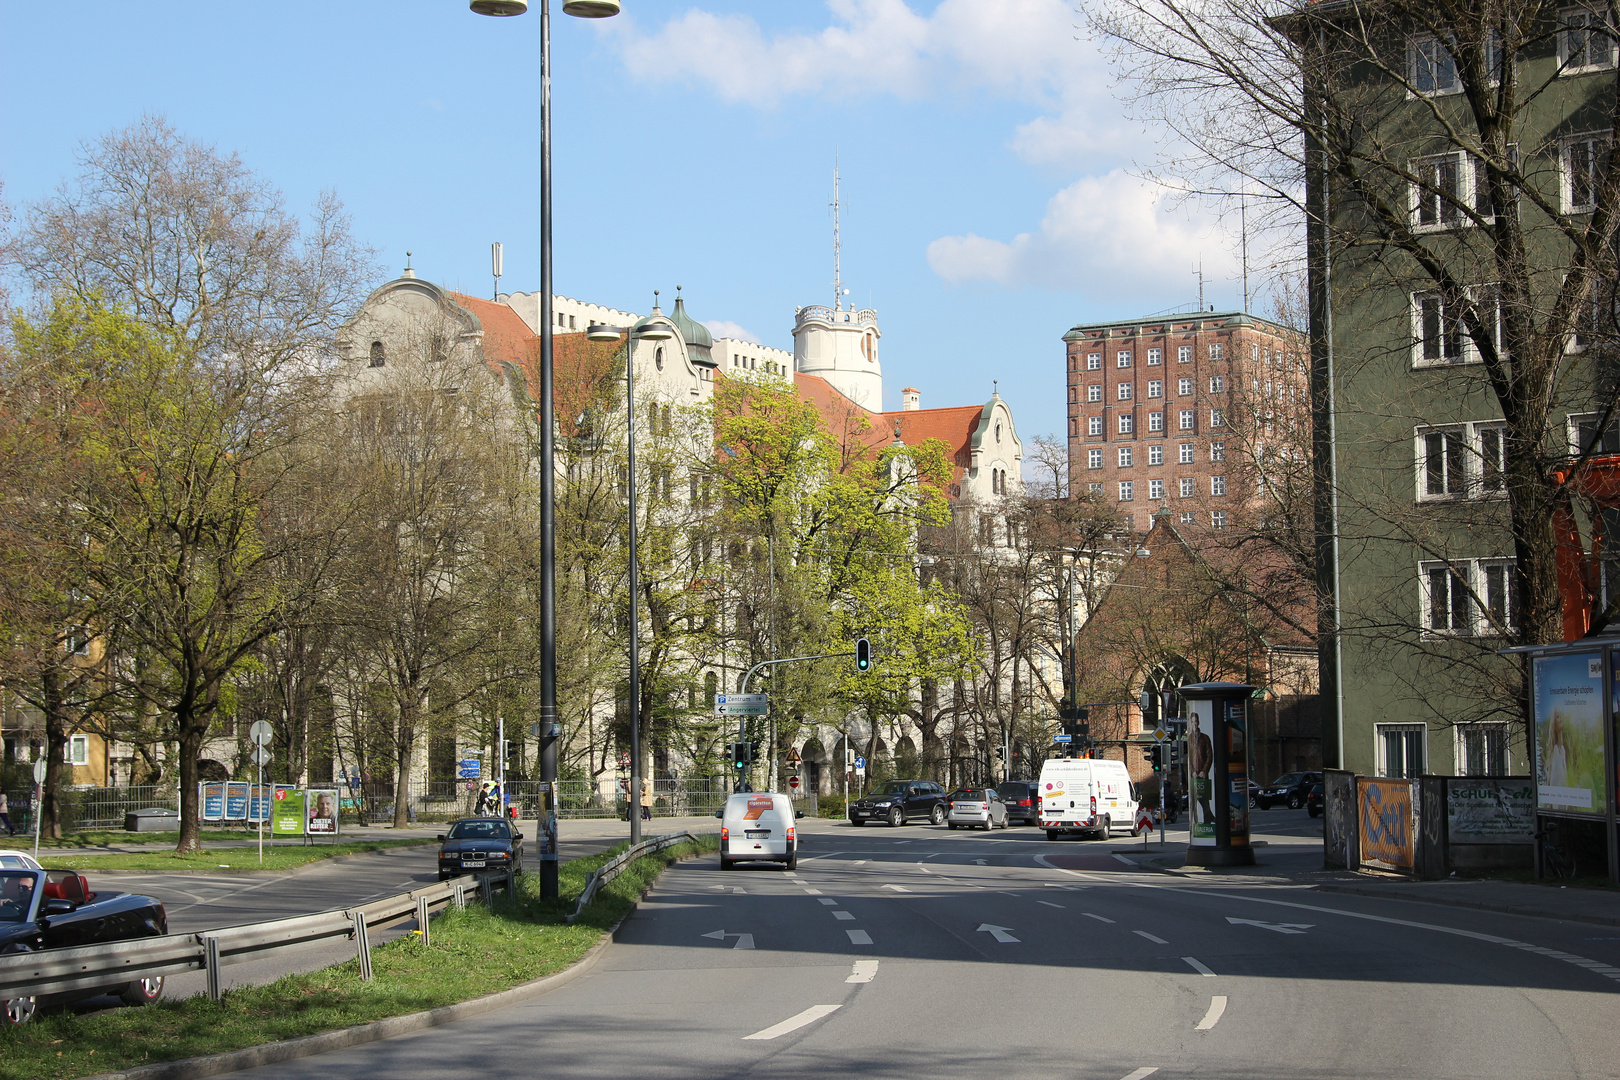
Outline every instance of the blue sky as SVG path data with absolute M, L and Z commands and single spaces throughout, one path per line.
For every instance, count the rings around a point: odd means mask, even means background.
M 553 0 L 557 292 L 644 313 L 654 290 L 682 286 L 696 318 L 789 349 L 794 307 L 832 298 L 830 190 L 834 156 L 840 157 L 845 198 L 843 275 L 853 301 L 879 310 L 887 408 L 912 384 L 928 407 L 982 402 L 997 378 L 1025 437 L 1061 431 L 1064 422 L 1062 333 L 1077 321 L 1133 317 L 1193 302 L 1202 257 L 1209 301 L 1226 309 L 1239 303 L 1230 243 L 1208 215 L 1171 204 L 1130 171 L 1155 155 L 1154 136 L 1123 116 L 1104 61 L 1065 0 L 624 0 L 624 15 L 599 22 L 565 17 Z M 464 0 L 277 0 L 272 4 L 0 0 L 0 178 L 6 203 L 23 208 L 72 174 L 79 144 L 157 112 L 188 136 L 236 153 L 302 209 L 324 188 L 336 190 L 390 278 L 410 251 L 419 274 L 448 286 L 488 296 L 490 242 L 505 244 L 504 289 L 535 289 L 538 277 L 538 14 L 497 20 L 469 14 Z

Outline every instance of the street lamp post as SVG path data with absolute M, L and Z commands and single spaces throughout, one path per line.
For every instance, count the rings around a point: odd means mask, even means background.
M 642 768 L 639 717 L 641 702 L 639 659 L 639 563 L 635 444 L 636 440 L 633 347 L 636 340 L 664 341 L 674 337 L 672 328 L 662 323 L 650 322 L 625 328 L 593 323 L 588 327 L 586 339 L 597 342 L 613 341 L 623 334 L 626 344 L 627 480 L 626 487 L 628 514 L 627 543 L 628 568 L 629 678 L 630 745 L 631 765 L 630 790 L 627 805 L 632 846 L 641 842 L 640 800 Z M 655 302 L 654 315 L 659 313 Z
M 542 801 L 539 844 L 542 898 L 555 898 L 559 894 L 557 817 L 558 730 L 556 681 L 554 401 L 553 397 L 552 220 L 549 0 L 540 0 L 541 30 L 540 71 L 541 142 L 540 147 L 540 374 L 541 566 L 540 579 L 541 682 L 540 722 Z M 598 18 L 616 15 L 620 8 L 619 0 L 564 0 L 563 12 L 577 17 Z M 528 0 L 468 0 L 472 12 L 492 16 L 516 16 L 528 11 Z

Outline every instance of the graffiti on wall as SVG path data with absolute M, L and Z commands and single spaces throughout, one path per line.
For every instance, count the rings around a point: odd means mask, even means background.
M 1414 848 L 1412 798 L 1413 782 L 1404 780 L 1365 779 L 1358 782 L 1360 860 L 1362 865 L 1401 870 L 1414 869 Z

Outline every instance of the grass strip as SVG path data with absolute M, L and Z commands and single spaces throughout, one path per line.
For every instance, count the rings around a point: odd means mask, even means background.
M 161 873 L 212 874 L 260 870 L 287 870 L 337 856 L 434 843 L 432 838 L 398 840 L 354 841 L 325 844 L 277 847 L 265 846 L 262 865 L 256 847 L 215 848 L 184 855 L 166 851 L 100 854 L 75 862 L 70 853 L 41 853 L 41 864 L 52 869 L 73 869 L 88 876 L 109 870 Z
M 630 908 L 665 867 L 683 856 L 718 850 L 718 835 L 705 835 L 697 844 L 685 843 L 637 860 L 603 888 L 575 925 L 565 924 L 591 871 L 628 846 L 628 841 L 600 854 L 564 862 L 559 869 L 559 900 L 541 899 L 538 874 L 523 874 L 511 899 L 497 896 L 493 911 L 471 903 L 465 912 L 447 911 L 433 920 L 430 948 L 415 933 L 373 949 L 373 982 L 360 983 L 356 960 L 307 974 L 286 976 L 268 985 L 229 990 L 218 1003 L 202 995 L 140 1008 L 123 1008 L 83 1015 L 56 1011 L 40 1015 L 27 1025 L 0 1031 L 0 1080 L 65 1080 L 152 1063 L 226 1051 L 309 1035 L 456 1003 L 513 987 L 564 970 L 591 948 Z

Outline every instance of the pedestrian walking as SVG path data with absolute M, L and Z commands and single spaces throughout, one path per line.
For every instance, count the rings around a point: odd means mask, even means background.
M 654 804 L 654 784 L 652 779 L 644 776 L 641 781 L 641 788 L 640 799 L 642 820 L 649 822 L 652 818 L 652 808 Z
M 3 823 L 8 831 L 8 836 L 15 836 L 16 830 L 11 821 L 9 815 L 9 809 L 7 797 L 4 791 L 0 789 L 0 823 Z

